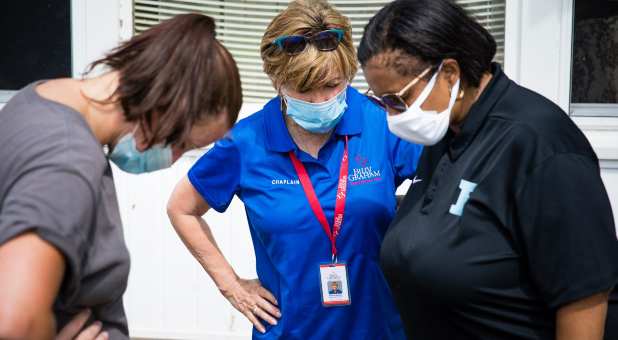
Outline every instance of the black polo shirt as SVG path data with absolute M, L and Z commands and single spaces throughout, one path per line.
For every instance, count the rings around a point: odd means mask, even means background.
M 562 110 L 547 99 L 514 83 L 494 64 L 493 79 L 470 111 L 459 134 L 449 133 L 439 144 L 426 148 L 420 160 L 416 177 L 385 238 L 381 253 L 381 263 L 392 289 L 408 334 L 413 339 L 555 339 L 555 311 L 563 305 L 611 289 L 618 280 L 618 244 L 610 203 L 601 178 L 597 157 L 584 135 Z

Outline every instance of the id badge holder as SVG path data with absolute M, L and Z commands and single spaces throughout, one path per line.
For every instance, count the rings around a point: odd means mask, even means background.
M 322 304 L 326 307 L 346 306 L 351 304 L 351 299 L 348 281 L 347 267 L 345 263 L 332 263 L 320 265 L 320 282 L 322 298 Z

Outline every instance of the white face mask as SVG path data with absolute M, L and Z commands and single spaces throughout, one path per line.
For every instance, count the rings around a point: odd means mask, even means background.
M 445 136 L 449 126 L 451 113 L 459 91 L 460 81 L 459 78 L 451 91 L 451 95 L 448 107 L 445 111 L 439 113 L 436 111 L 425 111 L 421 109 L 421 105 L 425 102 L 433 89 L 437 80 L 437 77 L 443 65 L 441 65 L 414 103 L 404 112 L 395 116 L 388 115 L 387 118 L 389 128 L 393 134 L 408 142 L 420 144 L 429 146 L 437 143 Z

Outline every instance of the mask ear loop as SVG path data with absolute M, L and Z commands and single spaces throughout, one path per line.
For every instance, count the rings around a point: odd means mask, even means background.
M 421 93 L 412 104 L 408 109 L 408 110 L 414 107 L 419 108 L 422 106 L 422 105 L 427 99 L 433 90 L 437 81 L 437 78 L 442 68 L 443 63 L 441 63 L 438 69 L 434 74 Z
M 462 98 L 464 94 L 464 90 L 460 87 L 461 83 L 461 78 L 458 78 L 453 87 L 450 87 L 450 92 L 449 105 L 447 109 L 450 115 L 454 106 L 456 102 Z
M 285 95 L 280 91 L 279 90 L 280 104 L 280 111 L 283 113 L 285 113 L 287 106 L 287 100 Z
M 285 113 L 287 106 L 287 101 L 286 96 L 283 91 L 283 87 L 282 85 L 277 88 L 277 93 L 280 98 L 280 111 L 283 113 Z
M 459 95 L 456 93 L 463 93 L 463 91 L 460 87 L 461 82 L 459 78 L 458 79 L 455 84 L 455 85 L 451 90 L 451 97 L 449 101 L 449 106 L 447 110 L 452 112 L 455 103 L 458 99 Z M 461 92 L 459 91 L 462 90 Z

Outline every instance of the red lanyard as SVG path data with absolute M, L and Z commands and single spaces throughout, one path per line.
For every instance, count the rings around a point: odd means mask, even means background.
M 326 217 L 317 197 L 309 176 L 303 164 L 296 156 L 293 151 L 288 152 L 308 200 L 311 207 L 314 213 L 330 240 L 333 262 L 336 258 L 337 252 L 336 243 L 336 239 L 340 232 L 343 223 L 345 204 L 347 193 L 348 167 L 348 138 L 346 135 L 344 152 L 341 161 L 335 208 L 334 220 L 332 232 Z

